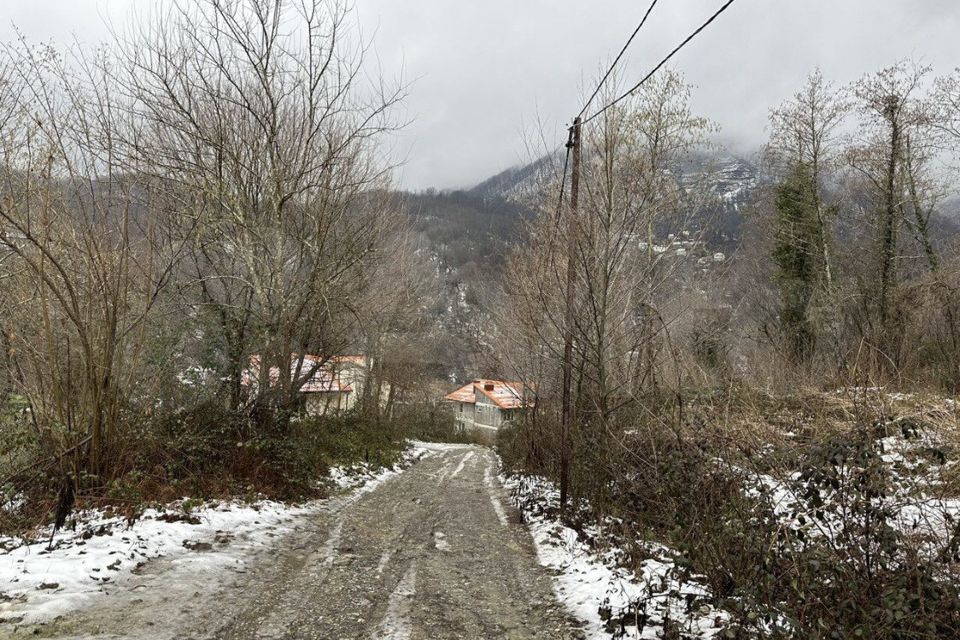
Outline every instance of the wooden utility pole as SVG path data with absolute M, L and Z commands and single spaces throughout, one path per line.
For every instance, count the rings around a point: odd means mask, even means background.
M 566 308 L 565 313 L 562 389 L 560 495 L 561 513 L 565 512 L 569 491 L 569 476 L 572 453 L 571 439 L 573 420 L 572 393 L 574 319 L 574 286 L 575 282 L 578 224 L 577 225 L 581 151 L 581 118 L 577 117 L 570 128 L 567 146 L 572 151 L 572 165 L 571 198 L 566 227 L 567 239 L 567 269 L 565 295 Z

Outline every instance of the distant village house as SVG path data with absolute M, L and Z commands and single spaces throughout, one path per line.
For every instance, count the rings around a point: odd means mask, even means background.
M 495 431 L 508 422 L 516 418 L 522 409 L 533 404 L 524 398 L 523 393 L 524 386 L 518 383 L 484 379 L 477 379 L 445 396 L 444 401 L 454 404 L 454 413 L 458 427 L 468 429 L 475 428 Z
M 348 355 L 334 356 L 326 359 L 313 355 L 305 355 L 299 373 L 300 378 L 306 377 L 299 391 L 301 411 L 304 415 L 311 416 L 331 415 L 352 409 L 363 395 L 369 372 L 369 361 L 365 355 Z M 250 360 L 250 368 L 244 372 L 243 385 L 248 388 L 253 388 L 258 384 L 261 360 L 259 355 L 253 355 Z M 292 380 L 297 375 L 299 355 L 291 354 L 290 375 Z M 279 380 L 279 369 L 272 367 L 270 373 L 271 384 Z

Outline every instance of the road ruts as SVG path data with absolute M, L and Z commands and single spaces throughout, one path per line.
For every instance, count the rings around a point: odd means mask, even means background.
M 191 603 L 149 594 L 109 601 L 44 630 L 43 636 L 62 638 L 190 638 L 195 640 L 312 639 L 412 640 L 473 639 L 582 639 L 582 633 L 554 599 L 549 576 L 537 565 L 531 539 L 496 479 L 496 457 L 488 449 L 470 446 L 443 446 L 408 470 L 369 492 L 339 499 L 283 538 L 250 569 L 214 589 L 195 593 Z

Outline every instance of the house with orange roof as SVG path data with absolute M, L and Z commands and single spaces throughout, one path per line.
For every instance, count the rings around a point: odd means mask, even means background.
M 477 379 L 444 396 L 444 401 L 454 405 L 454 414 L 459 428 L 475 428 L 495 431 L 508 422 L 516 418 L 523 409 L 532 406 L 532 402 L 524 396 L 524 386 L 520 383 L 486 379 Z

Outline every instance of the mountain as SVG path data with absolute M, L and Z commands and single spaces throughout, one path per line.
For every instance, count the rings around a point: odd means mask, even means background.
M 745 159 L 722 152 L 701 152 L 690 157 L 675 170 L 680 185 L 690 194 L 703 194 L 707 197 L 694 195 L 695 204 L 689 219 L 692 232 L 697 232 L 707 244 L 718 249 L 734 250 L 741 241 L 743 225 L 743 211 L 753 198 L 760 181 L 759 170 L 753 163 Z
M 483 369 L 483 343 L 496 306 L 496 295 L 509 251 L 524 242 L 526 224 L 535 214 L 519 203 L 537 194 L 543 178 L 560 171 L 564 157 L 560 153 L 498 173 L 467 190 L 443 192 L 433 191 L 398 194 L 435 267 L 437 296 L 433 311 L 438 326 L 433 359 L 438 376 L 460 381 L 482 375 L 495 377 L 499 372 Z M 749 239 L 744 237 L 744 215 L 766 180 L 751 160 L 714 149 L 695 153 L 671 169 L 685 206 L 654 230 L 654 252 L 676 261 L 677 286 L 703 289 L 704 278 L 732 272 L 737 266 L 728 259 Z M 930 233 L 936 245 L 946 252 L 955 247 L 960 228 L 960 199 L 945 201 L 930 223 Z M 835 232 L 839 250 L 852 244 L 851 238 L 871 239 L 872 233 L 860 215 L 847 215 Z
M 707 243 L 721 248 L 728 248 L 739 243 L 742 226 L 742 211 L 755 192 L 759 179 L 759 170 L 749 160 L 720 151 L 700 151 L 686 159 L 671 170 L 679 187 L 687 193 L 692 210 L 685 214 L 688 231 L 703 235 Z M 480 198 L 486 202 L 513 201 L 536 192 L 538 184 L 543 177 L 562 169 L 563 154 L 559 152 L 523 166 L 512 168 L 488 178 L 465 193 Z
M 518 202 L 535 193 L 543 177 L 560 169 L 563 156 L 547 156 L 529 164 L 506 170 L 483 181 L 471 189 L 397 194 L 435 268 L 437 295 L 433 309 L 437 328 L 431 359 L 438 376 L 460 381 L 483 375 L 496 375 L 483 369 L 481 349 L 508 252 L 525 241 L 525 225 L 535 214 Z M 707 269 L 740 241 L 742 210 L 756 189 L 758 172 L 749 161 L 729 155 L 703 153 L 691 158 L 674 170 L 678 186 L 690 194 L 691 210 L 685 217 L 687 229 L 665 228 L 658 234 L 657 245 L 672 255 L 694 257 L 689 261 L 696 270 Z M 707 200 L 691 194 L 709 193 Z
M 432 310 L 437 327 L 430 354 L 424 354 L 439 377 L 460 381 L 494 373 L 481 370 L 479 361 L 482 340 L 491 317 L 488 311 L 496 293 L 509 251 L 524 240 L 525 223 L 533 217 L 532 212 L 490 189 L 487 193 L 475 190 L 442 192 L 431 190 L 419 193 L 400 193 L 397 197 L 410 218 L 412 228 L 420 237 L 423 250 L 428 251 L 434 268 L 436 296 Z
M 515 201 L 534 191 L 541 179 L 553 172 L 559 171 L 563 161 L 563 155 L 560 151 L 555 154 L 548 155 L 526 165 L 510 168 L 485 180 L 469 190 L 470 194 L 485 199 Z

